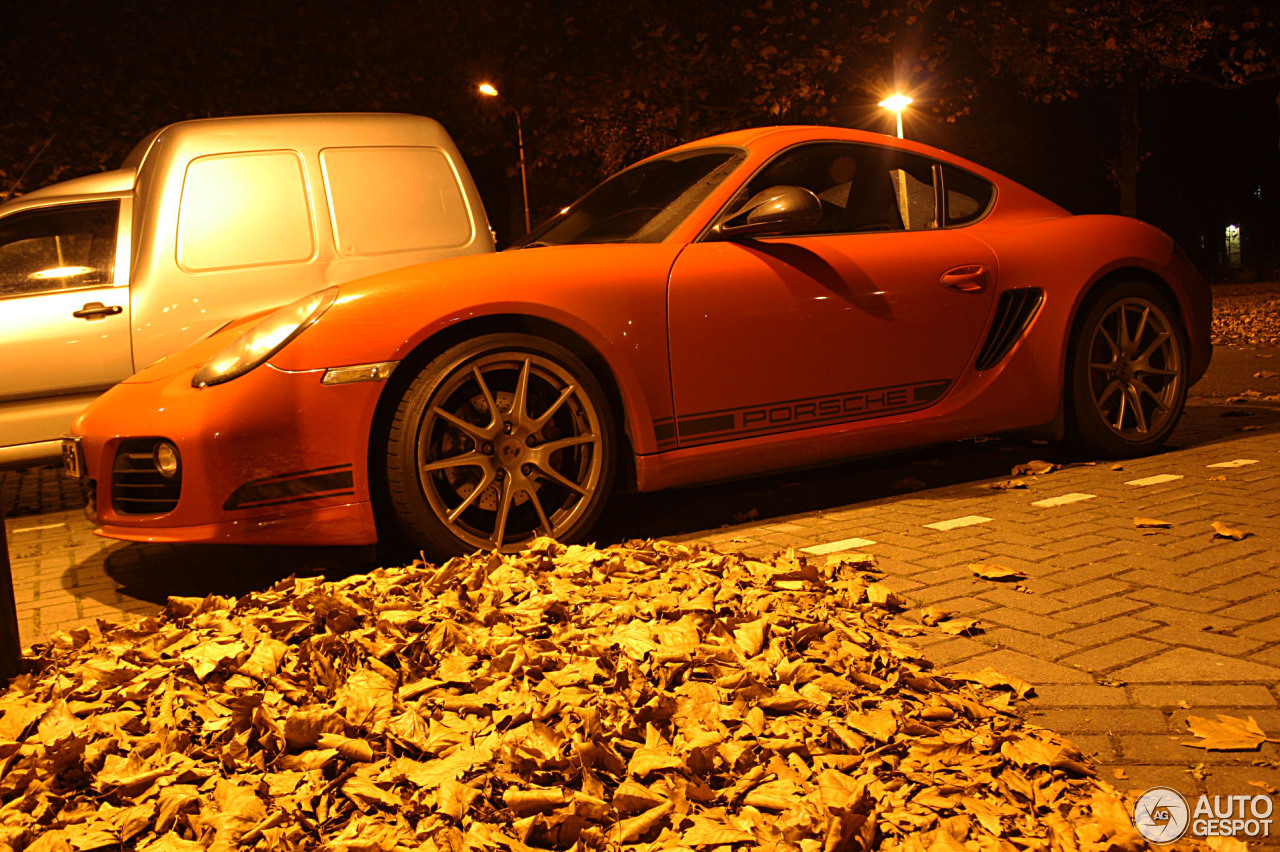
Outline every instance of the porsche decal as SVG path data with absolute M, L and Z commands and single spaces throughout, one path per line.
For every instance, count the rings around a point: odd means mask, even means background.
M 854 421 L 891 414 L 906 413 L 926 408 L 942 397 L 950 384 L 949 379 L 853 391 L 822 397 L 814 397 L 690 415 L 654 422 L 660 450 L 672 448 L 672 424 L 682 447 L 766 434 L 790 431 L 814 426 Z

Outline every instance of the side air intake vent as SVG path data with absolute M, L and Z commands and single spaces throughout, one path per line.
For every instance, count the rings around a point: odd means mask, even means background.
M 1026 288 L 1006 291 L 1001 295 L 993 325 L 976 362 L 976 369 L 980 371 L 989 369 L 999 363 L 1008 353 L 1027 327 L 1043 301 L 1043 291 L 1037 288 Z

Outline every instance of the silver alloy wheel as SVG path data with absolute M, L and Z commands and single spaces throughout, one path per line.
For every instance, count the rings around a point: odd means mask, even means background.
M 1122 299 L 1110 306 L 1095 325 L 1088 349 L 1088 386 L 1099 417 L 1111 432 L 1125 440 L 1139 442 L 1161 431 L 1180 414 L 1179 401 L 1185 374 L 1182 351 L 1169 318 L 1161 308 L 1148 299 L 1136 296 Z
M 605 470 L 604 433 L 601 416 L 581 383 L 563 365 L 539 353 L 507 350 L 487 352 L 453 365 L 429 398 L 417 433 L 416 458 L 419 483 L 431 510 L 452 535 L 474 547 L 512 551 L 540 534 L 559 538 L 589 511 Z

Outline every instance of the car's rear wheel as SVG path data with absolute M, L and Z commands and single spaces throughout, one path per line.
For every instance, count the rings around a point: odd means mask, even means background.
M 599 516 L 612 482 L 617 442 L 608 403 L 598 381 L 578 357 L 555 343 L 527 335 L 495 334 L 454 346 L 431 361 L 412 382 L 399 402 L 389 433 L 386 462 L 389 497 L 402 529 L 411 542 L 434 555 L 451 555 L 482 549 L 515 551 L 541 535 L 572 541 L 585 533 Z
M 1183 410 L 1187 391 L 1187 346 L 1175 312 L 1163 295 L 1144 282 L 1130 282 L 1109 290 L 1089 308 L 1072 341 L 1068 401 L 1072 437 L 1084 449 L 1109 457 L 1130 457 L 1151 453 L 1161 447 L 1175 428 Z

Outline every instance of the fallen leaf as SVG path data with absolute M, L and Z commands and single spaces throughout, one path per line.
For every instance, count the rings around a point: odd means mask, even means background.
M 1153 528 L 1172 528 L 1172 522 L 1142 517 L 1135 517 L 1133 522 L 1135 527 L 1140 529 Z
M 973 574 L 981 578 L 996 581 L 1020 580 L 1026 578 L 1025 573 L 993 563 L 974 563 L 969 566 Z
M 1035 476 L 1048 474 L 1061 469 L 1062 465 L 1042 460 L 1034 460 L 1017 465 L 1012 470 L 1012 476 L 1035 475 Z
M 986 487 L 993 490 L 1004 490 L 1025 489 L 1027 485 L 1024 479 L 1012 479 L 989 484 Z
M 886 586 L 878 583 L 872 583 L 865 588 L 868 601 L 872 606 L 884 609 L 894 610 L 903 608 L 906 604 L 905 600 Z
M 928 626 L 933 626 L 958 614 L 956 611 L 942 609 L 934 606 L 931 606 L 921 609 L 921 622 Z
M 1219 521 L 1215 521 L 1211 523 L 1214 532 L 1214 538 L 1220 538 L 1240 541 L 1254 534 L 1252 533 L 1229 527 Z
M 1253 717 L 1242 719 L 1217 713 L 1217 721 L 1190 715 L 1186 720 L 1189 728 L 1198 739 L 1190 742 L 1183 742 L 1183 745 L 1217 751 L 1257 750 L 1267 738 Z

